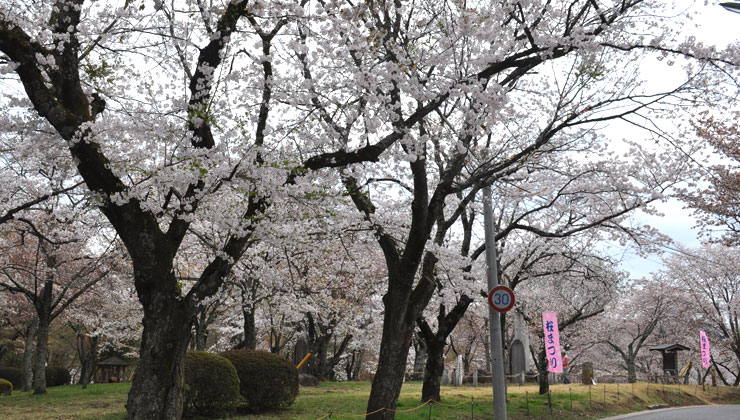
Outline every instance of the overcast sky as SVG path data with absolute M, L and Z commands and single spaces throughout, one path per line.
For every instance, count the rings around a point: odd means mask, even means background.
M 715 45 L 719 49 L 728 44 L 740 40 L 740 14 L 729 12 L 719 6 L 720 1 L 712 1 L 708 2 L 688 0 L 679 0 L 677 4 L 695 10 L 698 14 L 696 22 L 697 26 L 686 28 L 687 36 L 693 35 L 700 41 L 709 45 Z M 636 217 L 651 225 L 670 237 L 682 246 L 695 247 L 701 245 L 697 236 L 698 230 L 694 228 L 696 221 L 691 215 L 691 210 L 684 208 L 684 204 L 676 200 L 672 200 L 667 203 L 657 205 L 658 209 L 664 214 L 660 217 L 640 214 Z M 630 278 L 650 277 L 650 273 L 657 271 L 662 267 L 660 255 L 651 255 L 643 258 L 631 253 L 625 253 L 622 268 L 630 273 Z M 662 72 L 656 79 L 665 81 L 667 75 Z M 616 248 L 609 251 L 616 254 L 624 251 Z M 671 253 L 670 249 L 664 251 Z

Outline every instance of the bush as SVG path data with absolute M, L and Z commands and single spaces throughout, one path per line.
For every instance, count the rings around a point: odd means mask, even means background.
M 184 374 L 185 380 L 183 414 L 188 417 L 200 416 L 217 417 L 223 417 L 233 412 L 239 399 L 239 379 L 233 365 L 225 358 L 217 354 L 198 351 L 186 353 Z
M 58 380 L 57 375 L 58 377 L 58 372 L 56 368 L 54 367 L 47 366 L 45 369 L 45 376 L 46 386 L 49 387 L 54 387 L 58 385 Z
M 46 387 L 54 387 L 71 383 L 71 376 L 69 372 L 66 368 L 61 367 L 47 366 L 45 369 Z
M 56 380 L 56 384 L 59 385 L 67 385 L 71 383 L 71 375 L 68 369 L 67 369 L 63 367 L 56 367 Z
M 14 389 L 21 389 L 23 385 L 23 374 L 22 370 L 18 368 L 8 367 L 0 367 L 0 379 L 4 379 L 11 383 Z
M 240 411 L 259 412 L 277 408 L 283 408 L 293 404 L 299 389 L 297 370 L 289 360 L 269 352 L 249 350 L 231 350 L 221 354 L 232 362 L 239 376 L 240 382 L 240 392 L 242 399 L 238 408 Z
M 0 395 L 11 395 L 13 390 L 13 384 L 9 381 L 4 379 L 0 379 Z

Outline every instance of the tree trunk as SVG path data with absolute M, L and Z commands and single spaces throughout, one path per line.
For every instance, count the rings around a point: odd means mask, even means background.
M 353 380 L 359 380 L 362 369 L 364 354 L 364 350 L 359 350 L 358 352 L 357 350 L 357 355 L 354 361 L 353 371 L 352 376 L 353 376 Z
M 48 317 L 40 317 L 37 335 L 36 352 L 35 350 L 34 363 L 33 388 L 34 394 L 43 394 L 47 392 L 46 387 L 46 375 L 45 373 L 48 349 L 48 342 L 49 330 Z
M 325 370 L 326 374 L 331 380 L 335 380 L 335 369 L 339 362 L 353 336 L 349 334 L 344 337 L 342 341 L 338 347 L 336 345 L 336 339 L 332 358 L 328 359 L 325 366 Z
M 472 299 L 463 294 L 451 311 L 447 313 L 444 305 L 440 303 L 437 319 L 437 333 L 433 332 L 425 319 L 421 318 L 417 319 L 417 324 L 419 327 L 419 334 L 425 342 L 427 349 L 427 362 L 424 374 L 424 381 L 422 393 L 422 401 L 428 401 L 430 398 L 436 401 L 440 401 L 440 385 L 444 367 L 444 348 L 448 338 L 464 315 L 472 300 Z
M 35 306 L 38 317 L 38 325 L 35 356 L 34 357 L 34 375 L 33 382 L 34 394 L 42 394 L 46 393 L 46 377 L 45 372 L 48 353 L 48 339 L 51 320 L 51 310 L 52 292 L 54 283 L 53 278 L 49 278 L 45 282 Z M 48 257 L 47 267 L 55 267 L 55 262 L 52 257 Z
M 538 364 L 537 362 L 538 370 L 539 394 L 542 395 L 549 393 L 549 380 L 548 363 L 544 348 L 538 354 Z
M 98 337 L 88 337 L 84 334 L 78 333 L 77 337 L 78 347 L 78 353 L 80 360 L 81 369 L 79 382 L 84 390 L 87 386 L 91 381 L 95 369 L 97 358 Z M 89 348 L 87 348 L 87 344 L 89 341 Z
M 150 290 L 149 299 L 143 302 L 144 310 L 142 341 L 140 348 L 140 357 L 126 406 L 130 420 L 177 420 L 181 418 L 183 398 L 184 372 L 184 359 L 191 336 L 191 330 L 194 314 L 188 311 L 182 301 L 166 290 Z
M 33 363 L 35 347 L 34 344 L 34 340 L 36 339 L 38 327 L 38 317 L 35 315 L 29 324 L 26 331 L 26 339 L 23 358 L 23 392 L 30 392 L 32 388 L 33 376 Z
M 256 350 L 257 339 L 257 335 L 255 321 L 255 309 L 254 305 L 250 305 L 248 310 L 242 309 L 244 319 L 243 328 L 244 336 L 243 345 L 241 348 L 252 350 Z
M 204 308 L 195 318 L 193 324 L 193 329 L 192 346 L 195 351 L 205 351 L 208 334 L 207 327 L 207 314 Z
M 440 340 L 435 340 L 426 343 L 427 349 L 427 358 L 424 373 L 424 377 L 421 401 L 425 402 L 431 399 L 435 401 L 441 401 L 440 393 L 441 383 L 441 379 L 443 375 L 444 367 L 444 355 L 445 339 Z
M 626 362 L 627 366 L 628 376 L 628 383 L 635 383 L 636 381 L 636 366 L 635 359 L 634 357 L 630 357 Z
M 367 416 L 365 420 L 394 420 L 394 411 L 396 407 L 402 385 L 414 327 L 413 320 L 404 322 L 406 305 L 385 304 L 385 310 L 383 336 L 378 361 L 376 374 L 373 380 L 367 408 L 367 413 L 374 413 Z
M 415 332 L 413 342 L 415 350 L 415 355 L 413 368 L 413 372 L 411 378 L 414 380 L 424 379 L 425 365 L 427 362 L 427 350 L 426 345 L 424 339 L 420 336 L 418 332 Z

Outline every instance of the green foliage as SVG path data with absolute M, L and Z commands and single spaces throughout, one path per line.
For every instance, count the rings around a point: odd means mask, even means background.
M 67 385 L 71 383 L 71 375 L 69 372 L 69 370 L 63 367 L 55 367 L 52 369 L 56 369 L 56 376 L 57 386 L 62 385 Z
M 233 412 L 239 399 L 239 378 L 233 365 L 225 358 L 217 354 L 198 351 L 186 353 L 185 364 L 185 385 L 183 411 L 184 416 L 191 417 L 199 416 L 218 417 L 223 417 Z
M 88 62 L 84 64 L 82 69 L 86 74 L 92 82 L 105 80 L 109 83 L 113 83 L 113 66 L 105 60 L 103 59 L 100 64 Z
M 59 386 L 69 384 L 71 380 L 71 376 L 68 370 L 62 367 L 57 367 L 49 366 L 45 368 L 46 386 L 51 387 Z
M 56 367 L 53 367 L 49 366 L 45 368 L 45 375 L 46 385 L 47 387 L 51 387 L 58 386 L 58 377 L 57 379 L 58 372 Z
M 23 380 L 23 374 L 22 370 L 18 368 L 8 367 L 0 367 L 0 379 L 4 379 L 8 381 L 12 384 L 14 389 L 18 389 L 22 388 Z
M 239 411 L 257 412 L 286 407 L 293 403 L 298 393 L 298 372 L 291 362 L 284 358 L 268 352 L 249 350 L 233 350 L 222 353 L 235 367 L 240 379 L 240 390 L 242 401 L 238 407 Z
M 4 379 L 0 379 L 0 395 L 11 395 L 14 388 L 12 383 L 11 382 Z

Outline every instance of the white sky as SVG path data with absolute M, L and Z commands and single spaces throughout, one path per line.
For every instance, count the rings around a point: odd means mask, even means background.
M 719 6 L 720 1 L 714 1 L 706 3 L 701 1 L 681 0 L 675 3 L 694 10 L 698 13 L 696 21 L 697 27 L 686 28 L 687 36 L 694 36 L 699 41 L 709 45 L 714 45 L 719 49 L 726 45 L 740 40 L 740 14 L 730 12 Z M 700 243 L 697 237 L 698 231 L 694 228 L 696 221 L 691 215 L 691 210 L 685 208 L 684 204 L 674 199 L 666 203 L 655 206 L 664 216 L 652 216 L 641 213 L 637 215 L 639 220 L 649 224 L 669 236 L 678 244 L 690 247 L 698 247 Z M 632 253 L 626 253 L 621 268 L 629 272 L 631 278 L 650 277 L 650 273 L 660 270 L 662 266 L 660 255 L 650 255 L 645 258 L 640 257 Z M 666 67 L 662 66 L 661 75 L 656 75 L 656 81 L 671 79 L 664 72 Z M 625 252 L 616 248 L 609 251 L 613 253 Z M 669 248 L 665 252 L 672 252 Z M 675 70 L 680 72 L 680 67 Z

